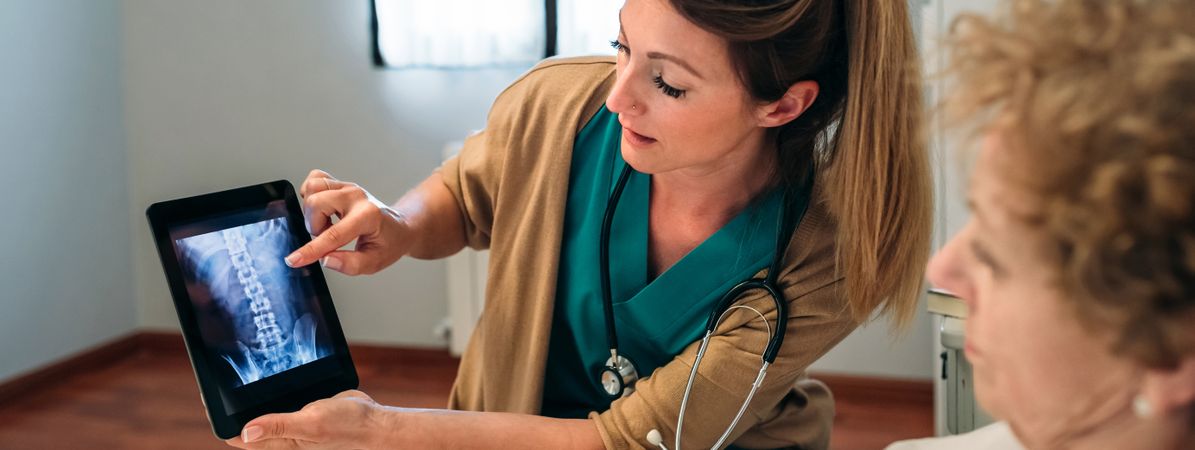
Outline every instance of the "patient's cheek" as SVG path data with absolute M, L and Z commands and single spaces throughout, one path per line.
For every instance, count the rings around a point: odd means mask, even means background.
M 1005 406 L 1001 404 L 1003 399 L 999 394 L 998 388 L 992 380 L 993 374 L 984 369 L 973 367 L 972 383 L 976 401 L 982 406 L 984 410 L 998 418 L 1004 419 L 1003 412 Z

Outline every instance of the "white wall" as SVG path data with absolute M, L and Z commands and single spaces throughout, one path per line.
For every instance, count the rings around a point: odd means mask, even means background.
M 370 64 L 369 1 L 285 0 L 125 0 L 125 81 L 132 193 L 131 206 L 139 322 L 149 328 L 176 329 L 177 321 L 144 216 L 144 208 L 157 201 L 283 178 L 297 185 L 312 168 L 322 168 L 340 178 L 359 182 L 381 199 L 393 200 L 427 176 L 439 163 L 444 142 L 462 139 L 468 130 L 480 128 L 493 97 L 526 68 L 472 72 L 390 71 L 374 69 Z M 377 276 L 347 277 L 328 271 L 330 287 L 347 335 L 351 340 L 419 346 L 444 346 L 446 342 L 432 335 L 433 326 L 447 315 L 443 262 L 404 260 Z
M 0 245 L 4 250 L 0 268 L 0 381 L 128 332 L 137 325 L 129 265 L 131 261 L 121 77 L 121 4 L 115 0 L 11 0 L 0 2 L 0 120 L 0 161 L 4 219 L 0 221 Z
M 930 379 L 936 367 L 936 356 L 933 352 L 933 325 L 929 314 L 925 312 L 924 298 L 919 307 L 915 320 L 906 332 L 894 336 L 886 320 L 874 321 L 859 328 L 808 368 L 810 372 L 911 379 Z M 786 342 L 800 342 L 800 336 L 786 337 Z
M 961 157 L 964 153 L 964 146 L 974 144 L 965 140 L 956 132 L 947 132 L 939 122 L 933 125 L 929 136 L 935 160 L 935 172 L 936 204 L 934 249 L 942 246 L 964 226 L 969 216 L 965 201 L 967 184 L 966 164 Z M 1004 2 L 1000 0 L 916 0 L 928 5 L 922 17 L 923 25 L 922 47 L 927 49 L 926 70 L 930 75 L 943 73 L 946 67 L 947 57 L 943 43 L 950 26 L 959 15 L 964 13 L 995 14 Z M 947 425 L 946 382 L 935 375 L 935 430 L 937 435 L 948 434 Z M 927 93 L 931 102 L 938 103 L 952 90 L 946 77 L 935 75 Z M 939 315 L 932 320 L 932 355 L 938 355 L 944 350 L 937 332 L 941 327 L 942 319 Z M 935 360 L 935 366 L 940 370 L 940 361 Z
M 359 182 L 384 199 L 394 199 L 438 164 L 442 144 L 480 126 L 493 96 L 524 69 L 453 72 L 376 70 L 369 65 L 368 1 L 104 0 L 0 1 L 0 167 L 5 168 L 8 220 L 0 221 L 0 238 L 8 252 L 0 264 L 0 310 L 11 312 L 0 316 L 0 380 L 121 335 L 139 326 L 173 330 L 177 322 L 145 222 L 143 209 L 155 201 L 280 178 L 298 183 L 309 169 L 318 167 Z M 430 331 L 446 315 L 443 262 L 403 261 L 379 276 L 351 278 L 332 274 L 329 279 L 350 339 L 402 345 L 444 346 Z M 860 329 L 812 367 L 814 371 L 927 379 L 936 372 L 933 323 L 922 313 L 910 332 L 893 342 L 883 321 Z M 949 151 L 960 143 L 937 135 L 936 148 L 940 164 L 938 245 L 967 218 L 961 202 L 963 179 Z M 930 0 L 940 26 L 964 8 L 990 12 L 997 0 Z
M 886 320 L 875 321 L 859 328 L 826 355 L 811 366 L 810 370 L 818 372 L 917 379 L 929 379 L 939 370 L 934 344 L 936 329 L 931 315 L 926 312 L 922 297 L 915 320 L 907 331 L 898 335 L 893 335 Z M 939 7 L 934 2 L 943 0 L 907 0 L 910 6 L 911 17 L 924 57 L 934 52 L 938 25 L 936 12 Z M 945 210 L 939 207 L 935 213 L 935 248 L 942 229 L 941 213 Z M 939 202 L 943 193 L 942 189 L 935 189 L 935 197 Z M 927 98 L 932 101 L 932 95 L 927 94 Z M 965 0 L 951 0 L 959 3 Z
M 498 91 L 522 72 L 522 68 L 476 72 L 382 71 L 369 66 L 368 1 L 345 1 L 125 0 L 125 60 L 136 289 L 140 324 L 152 328 L 177 328 L 176 320 L 143 215 L 144 208 L 155 201 L 280 178 L 299 183 L 310 168 L 324 168 L 339 177 L 360 182 L 381 198 L 392 200 L 420 180 L 438 164 L 441 145 L 483 125 L 485 112 Z M 350 339 L 405 345 L 444 345 L 430 330 L 446 314 L 443 262 L 402 261 L 378 276 L 352 278 L 330 274 L 331 289 Z M 931 323 L 923 313 L 908 334 L 891 341 L 885 321 L 861 329 L 812 367 L 816 371 L 924 379 L 934 374 Z

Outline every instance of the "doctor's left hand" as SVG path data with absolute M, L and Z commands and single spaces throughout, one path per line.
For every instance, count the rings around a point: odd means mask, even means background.
M 374 447 L 369 436 L 376 435 L 382 425 L 377 419 L 376 413 L 382 408 L 365 393 L 350 389 L 331 398 L 312 402 L 295 413 L 270 414 L 259 417 L 246 424 L 240 436 L 227 440 L 227 444 L 239 448 L 253 450 L 298 449 L 357 449 Z

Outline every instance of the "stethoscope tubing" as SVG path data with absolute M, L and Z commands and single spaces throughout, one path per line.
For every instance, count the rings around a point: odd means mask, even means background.
M 802 221 L 810 203 L 814 172 L 812 166 L 797 197 L 796 215 L 789 215 L 789 192 L 786 191 L 779 220 L 780 224 L 773 259 L 764 278 L 754 278 L 738 283 L 721 297 L 711 312 L 706 324 L 706 329 L 684 389 L 677 421 L 674 445 L 679 450 L 685 414 L 696 375 L 716 328 L 727 313 L 733 308 L 746 308 L 755 312 L 767 323 L 766 317 L 756 309 L 748 306 L 735 306 L 741 295 L 752 289 L 763 289 L 774 303 L 776 314 L 776 327 L 773 331 L 769 325 L 769 342 L 761 356 L 762 364 L 749 392 L 730 425 L 722 434 L 713 448 L 720 448 L 738 424 L 766 376 L 767 370 L 774 362 L 783 343 L 788 320 L 788 305 L 778 287 L 779 274 L 782 268 L 784 257 L 796 226 Z M 611 356 L 605 371 L 617 376 L 621 373 L 632 373 L 630 381 L 620 377 L 618 385 L 607 388 L 606 393 L 614 398 L 628 395 L 638 376 L 633 362 L 619 354 L 609 272 L 609 247 L 610 231 L 619 200 L 631 174 L 631 167 L 627 164 L 622 170 L 609 197 L 600 233 L 599 268 L 607 342 Z M 620 392 L 610 392 L 613 388 Z
M 612 223 L 619 200 L 631 173 L 631 168 L 628 163 L 622 171 L 608 200 L 601 230 L 599 255 L 600 261 L 601 289 L 606 327 L 606 340 L 613 359 L 617 362 L 618 356 L 617 352 L 618 346 L 613 305 L 611 292 L 609 269 L 609 236 Z
M 751 289 L 764 289 L 774 301 L 777 313 L 777 330 L 762 355 L 764 361 L 773 364 L 783 343 L 788 317 L 788 305 L 777 285 L 783 262 L 783 258 L 795 226 L 801 222 L 808 208 L 814 173 L 811 169 L 797 198 L 796 216 L 788 214 L 788 198 L 785 199 L 781 215 L 780 234 L 777 239 L 775 254 L 764 279 L 754 278 L 740 283 L 723 295 L 712 311 L 707 321 L 706 332 L 711 333 L 715 330 L 719 317 L 737 301 L 739 296 Z M 599 263 L 600 283 L 603 302 L 603 311 L 606 328 L 606 341 L 614 362 L 618 360 L 618 345 L 609 271 L 609 245 L 610 231 L 619 200 L 631 175 L 632 169 L 628 163 L 623 168 L 608 199 L 607 205 L 600 234 Z

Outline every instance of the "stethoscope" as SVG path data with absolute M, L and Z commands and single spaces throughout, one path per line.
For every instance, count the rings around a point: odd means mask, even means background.
M 768 368 L 775 360 L 784 339 L 787 320 L 788 306 L 777 284 L 777 279 L 792 232 L 801 221 L 808 207 L 814 177 L 812 169 L 794 199 L 796 203 L 790 215 L 789 195 L 785 195 L 774 257 L 764 278 L 752 278 L 735 285 L 720 298 L 708 319 L 705 333 L 689 375 L 679 413 L 674 448 L 679 449 L 685 411 L 698 368 L 708 347 L 711 337 L 722 320 L 731 310 L 740 308 L 752 310 L 767 324 L 765 316 L 753 307 L 735 304 L 740 296 L 749 290 L 760 289 L 766 291 L 775 304 L 777 314 L 775 331 L 769 326 L 769 342 L 761 356 L 763 362 L 751 389 L 732 422 L 713 447 L 719 449 L 740 420 L 756 392 L 762 384 Z M 630 396 L 639 377 L 635 364 L 627 357 L 619 354 L 610 286 L 609 263 L 609 236 L 615 211 L 632 169 L 628 164 L 623 169 L 607 204 L 600 235 L 600 274 L 607 343 L 611 355 L 600 373 L 600 381 L 605 394 L 612 399 Z M 652 444 L 664 449 L 659 431 L 654 429 L 646 436 Z

